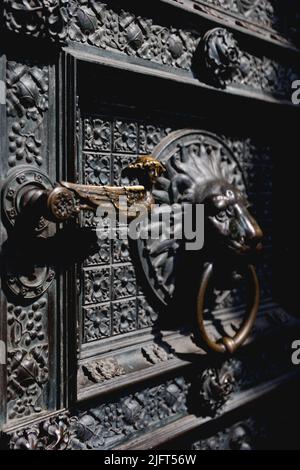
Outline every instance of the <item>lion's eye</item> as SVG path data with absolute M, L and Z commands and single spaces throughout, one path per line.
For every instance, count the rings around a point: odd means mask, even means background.
M 228 217 L 226 211 L 222 211 L 218 212 L 215 216 L 216 219 L 220 222 L 224 222 Z

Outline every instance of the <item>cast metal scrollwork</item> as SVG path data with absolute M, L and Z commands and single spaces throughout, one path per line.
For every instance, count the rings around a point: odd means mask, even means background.
M 23 0 L 4 0 L 4 15 L 5 23 L 8 29 L 14 32 L 20 33 L 40 38 L 46 37 L 52 40 L 61 40 L 65 38 L 70 6 L 68 0 L 37 0 L 33 1 Z
M 217 412 L 217 410 L 221 408 L 229 398 L 234 389 L 235 381 L 233 371 L 228 368 L 224 366 L 220 369 L 210 368 L 205 370 L 201 376 L 200 381 L 200 389 L 201 407 L 208 412 L 213 414 Z

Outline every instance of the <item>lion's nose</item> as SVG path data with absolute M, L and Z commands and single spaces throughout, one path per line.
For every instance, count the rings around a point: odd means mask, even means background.
M 237 207 L 237 211 L 239 215 L 239 219 L 240 233 L 241 233 L 246 245 L 253 250 L 259 250 L 262 246 L 261 242 L 263 237 L 263 233 L 262 230 L 256 221 L 251 215 L 247 209 L 243 208 Z
M 248 225 L 247 237 L 247 243 L 252 250 L 259 250 L 262 248 L 262 244 L 263 234 L 262 230 L 255 220 L 250 216 L 251 220 L 251 224 Z

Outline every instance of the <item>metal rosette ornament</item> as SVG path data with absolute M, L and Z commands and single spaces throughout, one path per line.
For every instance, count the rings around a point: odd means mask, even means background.
M 139 238 L 137 242 L 138 254 L 141 266 L 151 290 L 155 297 L 163 307 L 168 306 L 174 297 L 176 281 L 176 259 L 185 242 L 183 236 L 183 216 L 186 205 L 194 203 L 196 190 L 209 179 L 224 178 L 242 192 L 246 192 L 242 171 L 230 148 L 217 136 L 206 131 L 187 129 L 173 132 L 163 139 L 152 153 L 153 157 L 162 162 L 166 169 L 165 173 L 158 178 L 152 192 L 155 202 L 154 208 L 140 225 L 139 230 Z
M 224 88 L 233 81 L 234 76 L 237 74 L 242 64 L 242 56 L 235 38 L 231 32 L 224 28 L 219 27 L 208 31 L 204 36 L 201 43 L 203 64 L 207 77 L 206 77 L 211 84 L 218 87 Z
M 36 246 L 37 241 L 45 240 L 45 233 L 49 228 L 49 223 L 43 216 L 39 216 L 31 220 L 29 213 L 22 221 L 21 226 L 18 226 L 22 215 L 22 197 L 32 186 L 38 191 L 53 190 L 53 185 L 48 176 L 43 173 L 40 169 L 29 165 L 19 165 L 10 171 L 5 183 L 2 188 L 2 203 L 4 219 L 9 234 L 13 233 L 17 243 L 13 241 L 6 248 L 5 254 L 2 261 L 5 267 L 5 281 L 6 286 L 11 293 L 22 301 L 32 300 L 41 296 L 51 285 L 55 277 L 55 272 L 53 267 L 46 264 L 35 263 L 34 259 L 37 251 Z

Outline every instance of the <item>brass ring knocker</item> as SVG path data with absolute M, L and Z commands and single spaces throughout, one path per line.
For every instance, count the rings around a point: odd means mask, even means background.
M 236 333 L 234 337 L 225 336 L 216 342 L 209 337 L 206 331 L 204 323 L 204 311 L 206 292 L 213 274 L 213 264 L 209 263 L 205 268 L 202 278 L 198 295 L 197 304 L 197 319 L 201 337 L 204 342 L 208 347 L 212 351 L 223 354 L 227 352 L 232 354 L 243 344 L 249 335 L 256 319 L 259 306 L 260 292 L 259 283 L 255 269 L 253 265 L 248 265 L 248 273 L 250 278 L 251 288 L 250 300 L 247 310 L 246 316 L 241 326 L 240 330 Z

